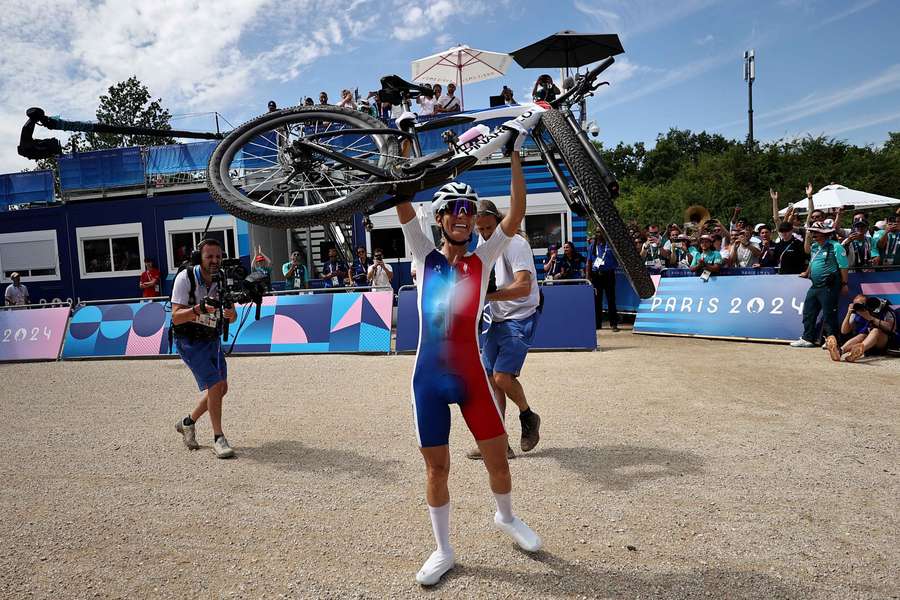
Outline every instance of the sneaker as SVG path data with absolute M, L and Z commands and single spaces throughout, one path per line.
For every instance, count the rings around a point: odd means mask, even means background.
M 837 338 L 834 336 L 828 336 L 825 345 L 833 361 L 838 362 L 841 360 L 841 354 L 840 349 Z
M 531 411 L 530 416 L 526 417 L 523 413 L 519 415 L 522 433 L 521 436 L 521 451 L 528 452 L 534 448 L 538 444 L 540 437 L 539 432 L 541 419 L 537 413 Z
M 796 348 L 813 348 L 817 346 L 813 343 L 808 341 L 802 338 L 797 340 L 790 343 L 790 346 Z
M 196 440 L 195 431 L 195 426 L 194 424 L 187 426 L 183 424 L 183 419 L 180 419 L 176 424 L 175 428 L 178 433 L 182 435 L 185 446 L 191 450 L 199 449 L 199 445 Z
M 214 442 L 213 449 L 214 452 L 218 458 L 223 459 L 234 457 L 234 452 L 224 435 Z
M 466 454 L 466 458 L 473 460 L 483 460 L 479 447 L 477 447 L 470 451 Z M 507 451 L 507 459 L 510 460 L 515 458 L 514 452 L 508 444 Z
M 495 513 L 494 521 L 496 528 L 510 536 L 517 544 L 522 549 L 529 552 L 536 552 L 541 548 L 542 542 L 538 535 L 529 527 L 517 517 L 513 517 L 512 521 L 508 523 L 502 521 L 499 513 Z
M 430 556 L 423 565 L 416 575 L 416 580 L 420 585 L 429 586 L 436 584 L 444 574 L 455 566 L 455 558 L 453 552 L 446 553 L 436 550 Z

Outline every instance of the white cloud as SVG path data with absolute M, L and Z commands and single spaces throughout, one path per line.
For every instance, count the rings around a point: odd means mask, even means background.
M 92 119 L 98 97 L 111 85 L 135 74 L 173 113 L 204 109 L 245 115 L 256 110 L 253 88 L 266 81 L 285 82 L 297 79 L 305 66 L 322 57 L 345 50 L 375 25 L 377 14 L 362 6 L 371 0 L 356 0 L 349 9 L 339 0 L 297 0 L 289 4 L 270 0 L 158 0 L 141 4 L 109 0 L 90 3 L 73 0 L 4 0 L 0 37 L 5 42 L 0 67 L 0 173 L 32 166 L 31 162 L 15 155 L 15 144 L 28 106 L 43 106 L 50 113 L 76 119 Z M 49 137 L 39 127 L 37 137 Z M 445 9 L 439 6 L 434 9 L 441 15 Z
M 575 9 L 591 17 L 604 31 L 617 32 L 622 38 L 655 30 L 716 4 L 720 0 L 683 0 L 676 2 L 665 0 L 646 0 L 639 2 L 628 0 L 575 0 Z
M 407 41 L 421 38 L 443 30 L 449 20 L 453 18 L 468 18 L 482 14 L 487 10 L 487 6 L 482 0 L 471 0 L 464 2 L 453 0 L 427 0 L 418 2 L 403 1 L 394 3 L 394 11 L 399 17 L 398 21 L 392 26 L 392 37 L 401 41 Z
M 878 3 L 881 0 L 863 0 L 854 5 L 825 19 L 816 25 L 814 29 L 822 27 L 851 16 Z

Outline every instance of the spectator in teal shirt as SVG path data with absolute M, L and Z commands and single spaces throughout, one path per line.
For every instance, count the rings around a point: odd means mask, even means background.
M 800 339 L 790 344 L 794 347 L 816 347 L 818 343 L 816 324 L 819 313 L 823 315 L 823 336 L 839 336 L 838 303 L 841 294 L 847 293 L 848 271 L 848 260 L 843 246 L 832 238 L 834 227 L 818 221 L 807 228 L 805 244 L 805 248 L 811 256 L 809 265 L 806 271 L 799 276 L 811 279 L 811 286 L 807 293 L 803 307 L 803 319 L 804 333 Z
M 708 235 L 702 235 L 700 239 L 700 252 L 694 255 L 690 270 L 696 273 L 701 273 L 704 271 L 708 271 L 713 274 L 717 274 L 720 270 L 724 261 L 719 251 L 714 249 L 712 237 Z
M 285 278 L 285 289 L 303 289 L 307 287 L 307 278 L 306 267 L 301 262 L 301 255 L 299 251 L 294 251 L 291 255 L 290 261 L 285 263 L 282 268 L 282 272 Z

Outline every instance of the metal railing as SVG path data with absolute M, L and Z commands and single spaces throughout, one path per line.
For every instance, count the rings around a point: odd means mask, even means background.
M 142 297 L 122 298 L 99 300 L 80 300 L 76 306 L 82 306 L 121 303 L 126 303 L 144 301 L 169 301 L 171 296 L 157 296 L 155 297 Z
M 343 286 L 341 287 L 302 288 L 282 290 L 276 290 L 265 293 L 265 296 L 278 296 L 321 293 L 342 292 L 367 291 L 384 291 L 393 290 L 392 286 Z
M 43 308 L 66 307 L 71 308 L 72 302 L 68 300 L 64 300 L 66 301 L 34 303 L 21 305 L 8 305 L 0 306 L 0 310 L 16 310 L 20 309 Z
M 575 283 L 580 284 L 586 284 L 591 285 L 591 281 L 587 279 L 581 278 L 577 278 L 573 279 L 566 279 L 540 280 L 537 284 L 546 286 L 555 285 L 566 285 Z

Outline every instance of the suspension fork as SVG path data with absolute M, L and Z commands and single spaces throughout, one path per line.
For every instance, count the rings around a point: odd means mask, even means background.
M 586 217 L 586 212 L 579 200 L 575 198 L 567 181 L 558 163 L 554 158 L 553 153 L 541 135 L 540 127 L 535 129 L 532 137 L 559 190 L 570 209 L 579 216 Z
M 616 198 L 619 193 L 619 185 L 614 175 L 602 161 L 596 148 L 589 140 L 585 131 L 580 127 L 571 110 L 567 108 L 563 112 L 566 120 L 569 125 L 594 165 L 608 191 L 612 199 Z

